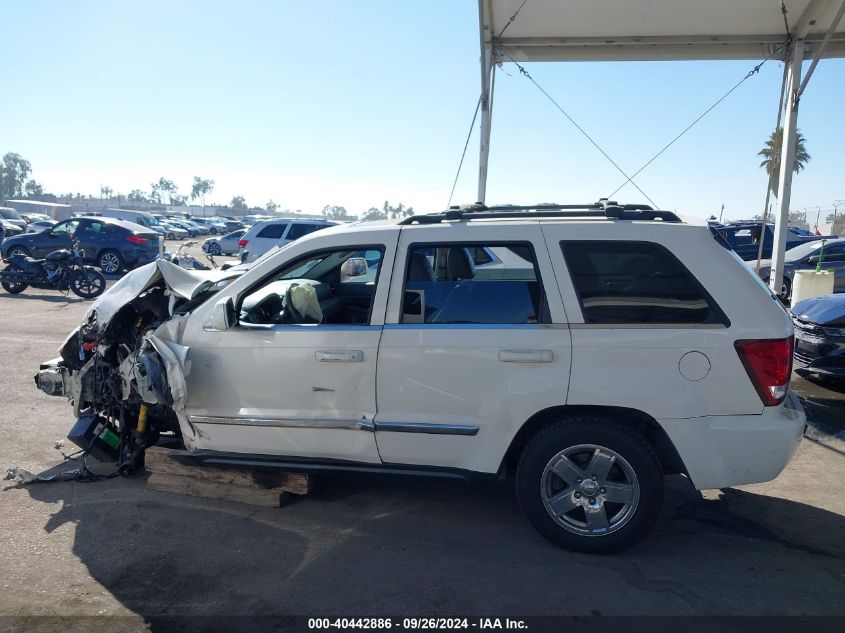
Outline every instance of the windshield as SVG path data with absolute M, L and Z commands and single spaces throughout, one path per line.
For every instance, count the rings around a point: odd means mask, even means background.
M 157 226 L 160 224 L 158 220 L 153 216 L 148 216 L 148 222 L 150 226 Z
M 10 209 L 4 209 L 0 211 L 0 217 L 7 219 L 22 219 L 20 215 L 17 211 Z
M 823 243 L 828 243 L 832 240 L 818 240 L 796 246 L 790 249 L 785 252 L 785 261 L 790 262 L 796 262 L 812 254 L 821 248 Z

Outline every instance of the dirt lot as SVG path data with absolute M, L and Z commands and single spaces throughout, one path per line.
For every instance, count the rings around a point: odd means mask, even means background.
M 92 483 L 54 483 L 0 491 L 0 615 L 201 614 L 421 614 L 603 614 L 845 614 L 845 426 L 841 393 L 799 381 L 796 387 L 813 397 L 811 430 L 788 469 L 773 483 L 698 494 L 678 479 L 671 482 L 663 514 L 652 536 L 625 554 L 603 557 L 571 554 L 548 545 L 523 519 L 508 485 L 479 486 L 407 478 L 321 477 L 315 493 L 282 509 L 266 509 L 147 491 L 142 478 L 114 479 Z M 64 437 L 73 420 L 66 401 L 39 393 L 31 381 L 40 361 L 54 357 L 61 340 L 78 323 L 88 304 L 56 293 L 30 290 L 16 298 L 0 292 L 0 466 L 42 471 L 60 461 L 53 442 Z

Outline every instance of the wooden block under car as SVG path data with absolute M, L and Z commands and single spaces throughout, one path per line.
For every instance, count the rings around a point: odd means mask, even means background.
M 188 452 L 151 446 L 145 453 L 145 468 L 152 473 L 147 481 L 148 487 L 156 490 L 209 498 L 215 498 L 261 506 L 280 507 L 286 503 L 290 494 L 305 495 L 310 491 L 311 479 L 307 473 L 268 472 L 212 466 L 203 466 L 190 463 Z

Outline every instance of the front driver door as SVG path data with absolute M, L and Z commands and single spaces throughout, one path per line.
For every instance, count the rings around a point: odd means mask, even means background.
M 357 231 L 351 244 L 349 233 L 301 241 L 259 264 L 212 304 L 231 297 L 239 322 L 223 331 L 197 330 L 196 325 L 189 327 L 182 342 L 189 347 L 188 400 L 186 412 L 196 431 L 195 448 L 229 452 L 376 463 L 380 462 L 374 435 L 376 361 L 396 240 L 392 233 L 375 235 Z M 294 297 L 293 285 L 311 287 Z M 316 297 L 319 309 L 308 300 Z
M 33 256 L 41 258 L 52 252 L 62 249 L 70 249 L 72 245 L 72 240 L 79 224 L 80 220 L 76 219 L 73 219 L 61 222 L 48 232 L 46 231 L 42 234 L 38 234 L 34 243 Z

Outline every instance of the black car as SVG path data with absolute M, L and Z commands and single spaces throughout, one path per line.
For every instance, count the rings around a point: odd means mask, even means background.
M 795 332 L 794 367 L 798 375 L 834 378 L 845 378 L 845 295 L 834 294 L 806 299 L 794 305 L 792 309 Z
M 763 230 L 762 222 L 756 221 L 743 221 L 724 226 L 711 226 L 711 230 L 721 235 L 736 253 L 745 261 L 756 260 L 758 254 L 760 237 L 765 229 L 762 258 L 770 260 L 774 238 L 774 224 L 768 223 Z M 807 242 L 821 239 L 821 236 L 807 235 L 796 233 L 791 226 L 786 234 L 786 251 Z
M 84 252 L 84 262 L 98 264 L 104 273 L 114 274 L 152 261 L 158 256 L 158 234 L 151 229 L 126 221 L 102 217 L 77 217 L 58 222 L 51 230 L 20 235 L 6 238 L 0 247 L 0 255 L 4 259 L 17 254 L 43 259 L 48 254 L 57 250 L 71 248 L 73 238 L 79 241 Z

